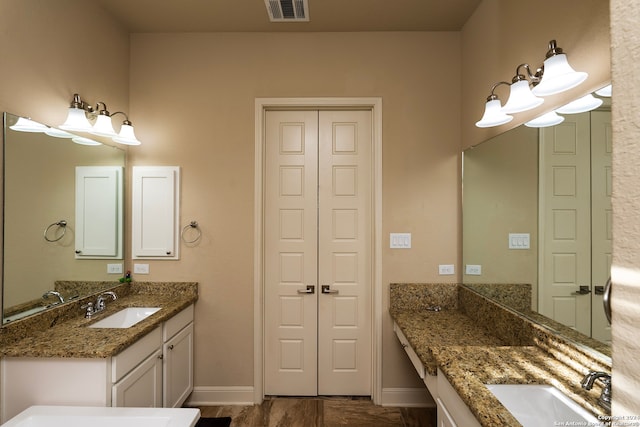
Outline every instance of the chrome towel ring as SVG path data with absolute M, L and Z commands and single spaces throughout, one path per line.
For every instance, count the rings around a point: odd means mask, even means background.
M 197 221 L 191 221 L 189 224 L 183 227 L 181 233 L 181 237 L 184 242 L 185 243 L 189 244 L 197 242 L 201 237 L 202 233 L 201 229 L 200 229 Z M 185 239 L 185 232 L 190 229 L 195 229 L 196 231 L 195 238 L 188 240 Z
M 65 235 L 66 231 L 67 221 L 65 220 L 60 220 L 60 221 L 50 224 L 45 230 L 43 234 L 44 235 L 44 239 L 49 242 L 55 242 L 61 240 Z M 62 233 L 56 238 L 49 239 L 48 234 L 50 230 L 50 229 L 55 226 L 59 226 L 58 227 L 62 228 Z
M 609 277 L 606 283 L 604 293 L 603 300 L 603 304 L 606 317 L 610 325 L 611 323 L 611 287 L 612 289 L 611 282 L 611 277 Z

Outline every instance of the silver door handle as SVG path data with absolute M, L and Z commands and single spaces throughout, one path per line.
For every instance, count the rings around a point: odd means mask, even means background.
M 337 294 L 340 292 L 337 290 L 332 290 L 330 289 L 330 285 L 322 285 L 322 293 L 325 294 Z
M 578 291 L 573 294 L 578 295 L 586 295 L 591 293 L 591 290 L 588 285 L 580 285 Z
M 313 285 L 307 285 L 305 289 L 298 289 L 297 292 L 299 294 L 314 294 L 315 292 L 315 286 Z

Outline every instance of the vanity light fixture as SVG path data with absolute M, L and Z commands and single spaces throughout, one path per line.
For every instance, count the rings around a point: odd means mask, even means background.
M 612 85 L 610 84 L 600 89 L 595 92 L 598 96 L 607 97 L 611 97 L 612 95 Z
M 556 40 L 550 40 L 546 57 L 542 66 L 534 71 L 525 63 L 519 65 L 516 69 L 516 74 L 510 85 L 510 94 L 506 104 L 501 108 L 501 112 L 506 115 L 527 111 L 537 107 L 543 103 L 544 99 L 539 97 L 556 94 L 573 88 L 580 84 L 588 77 L 588 73 L 575 71 L 568 63 L 566 54 L 557 45 Z M 504 121 L 494 120 L 484 120 L 490 103 L 493 99 L 487 98 L 487 104 L 485 108 L 485 114 L 481 120 L 475 124 L 479 127 L 488 127 L 500 125 L 508 122 L 512 119 Z M 490 97 L 494 96 L 493 92 L 496 86 L 506 82 L 500 82 L 493 86 Z M 521 70 L 526 70 L 526 74 L 521 74 Z M 534 119 L 530 122 L 536 123 L 538 119 Z M 492 113 L 496 105 L 492 104 Z
M 109 137 L 113 139 L 117 143 L 129 145 L 140 145 L 141 143 L 135 136 L 132 124 L 129 120 L 128 116 L 123 112 L 119 111 L 112 114 L 108 111 L 105 103 L 100 101 L 93 107 L 82 100 L 79 94 L 74 94 L 73 99 L 69 107 L 67 120 L 59 127 L 65 130 L 87 132 L 95 135 Z M 118 114 L 122 114 L 126 117 L 121 127 L 119 135 L 114 129 L 112 122 L 112 117 Z M 95 118 L 94 124 L 90 125 L 89 118 Z
M 27 118 L 19 117 L 14 125 L 9 126 L 9 128 L 15 131 L 26 132 L 32 132 L 34 133 L 45 132 L 49 129 L 47 126 Z
M 530 127 L 539 128 L 553 126 L 561 123 L 565 120 L 564 117 L 558 115 L 554 110 L 545 114 L 530 121 L 525 123 L 525 126 Z
M 476 126 L 483 128 L 496 126 L 508 123 L 513 119 L 513 116 L 508 115 L 503 111 L 500 100 L 494 92 L 497 86 L 502 84 L 509 85 L 507 82 L 498 82 L 492 87 L 490 95 L 487 97 L 487 101 L 485 105 L 485 111 L 480 121 L 476 122 Z
M 575 114 L 590 111 L 599 107 L 603 103 L 603 99 L 595 98 L 592 94 L 588 94 L 557 109 L 556 112 L 562 114 Z

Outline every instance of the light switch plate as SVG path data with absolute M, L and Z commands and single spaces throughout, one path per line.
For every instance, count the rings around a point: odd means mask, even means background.
M 466 266 L 465 273 L 468 275 L 480 275 L 482 274 L 481 265 L 473 265 L 467 264 Z
M 123 272 L 123 268 L 122 264 L 107 264 L 107 273 L 110 274 L 120 274 Z
M 411 233 L 390 233 L 390 248 L 401 249 L 411 249 Z
M 149 274 L 149 264 L 134 264 L 134 273 L 137 274 Z
M 509 233 L 509 249 L 515 249 L 519 250 L 524 249 L 530 249 L 530 233 Z
M 439 265 L 439 274 L 442 275 L 451 275 L 455 274 L 455 269 L 454 265 L 446 264 L 448 265 L 441 265 L 443 264 Z

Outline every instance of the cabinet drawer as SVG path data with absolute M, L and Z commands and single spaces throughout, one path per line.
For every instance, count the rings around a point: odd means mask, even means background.
M 424 380 L 425 376 L 425 369 L 423 365 L 418 356 L 410 345 L 407 339 L 402 332 L 396 323 L 394 321 L 394 330 L 399 340 L 413 365 L 417 372 L 420 378 Z
M 163 342 L 167 341 L 186 326 L 193 321 L 194 317 L 194 305 L 192 304 L 168 320 L 164 323 L 163 334 Z
M 162 331 L 160 325 L 158 327 L 117 355 L 112 357 L 112 382 L 115 383 L 139 364 L 147 357 L 162 346 Z

